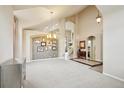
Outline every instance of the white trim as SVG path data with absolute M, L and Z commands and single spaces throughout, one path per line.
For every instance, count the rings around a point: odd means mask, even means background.
M 118 77 L 107 73 L 103 72 L 104 75 L 108 76 L 121 81 L 124 82 L 124 79 Z

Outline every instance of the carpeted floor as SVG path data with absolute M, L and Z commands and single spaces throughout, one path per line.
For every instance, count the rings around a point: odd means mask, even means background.
M 86 66 L 82 64 L 69 60 L 59 59 L 48 59 L 50 60 L 45 60 L 28 63 L 27 66 L 26 70 L 27 76 L 27 80 L 25 82 L 24 87 L 39 88 L 73 88 L 80 88 L 91 87 L 89 88 L 97 87 L 101 88 L 114 87 L 124 87 L 124 82 L 122 82 L 118 80 L 112 78 L 104 75 L 93 70 L 89 69 L 89 66 Z

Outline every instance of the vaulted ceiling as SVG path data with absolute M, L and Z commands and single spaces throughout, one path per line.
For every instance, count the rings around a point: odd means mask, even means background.
M 52 19 L 55 21 L 60 20 L 58 19 L 66 17 L 71 16 L 79 12 L 88 6 L 84 5 L 15 5 L 14 7 L 13 5 L 14 13 L 14 14 L 22 24 L 23 28 L 28 29 L 36 29 L 44 26 L 49 23 L 49 22 L 51 18 L 50 12 L 52 12 L 50 11 L 54 12 L 52 16 Z

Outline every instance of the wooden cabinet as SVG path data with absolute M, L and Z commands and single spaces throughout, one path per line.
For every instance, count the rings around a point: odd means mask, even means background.
M 77 53 L 78 58 L 86 59 L 86 55 L 85 46 L 85 41 L 80 41 L 79 44 L 79 49 Z
M 78 56 L 78 58 L 86 59 L 86 51 L 81 51 L 81 49 L 79 49 L 77 54 Z

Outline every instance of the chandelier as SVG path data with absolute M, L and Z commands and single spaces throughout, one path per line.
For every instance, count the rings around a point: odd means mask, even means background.
M 51 32 L 47 34 L 47 38 L 49 39 L 53 39 L 51 38 L 56 39 L 56 35 L 57 34 L 53 33 L 52 29 L 53 30 L 52 17 L 54 12 L 50 12 L 51 19 L 50 19 L 49 32 Z

